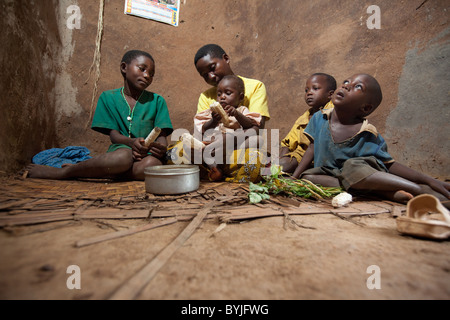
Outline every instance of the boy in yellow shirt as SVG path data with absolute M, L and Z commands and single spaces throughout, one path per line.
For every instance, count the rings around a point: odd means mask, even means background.
M 217 88 L 220 81 L 226 76 L 235 75 L 230 65 L 231 60 L 227 53 L 218 44 L 207 44 L 200 48 L 195 55 L 194 63 L 199 75 L 212 87 L 200 94 L 197 109 L 197 115 L 209 109 L 211 104 L 217 101 Z M 232 182 L 256 182 L 261 178 L 260 174 L 260 170 L 264 165 L 261 161 L 261 154 L 258 148 L 254 149 L 245 149 L 245 152 L 234 151 L 229 164 L 224 172 L 225 181 Z M 245 90 L 243 101 L 241 105 L 247 108 L 251 114 L 260 114 L 261 118 L 256 134 L 258 134 L 259 129 L 264 129 L 265 124 L 270 118 L 266 89 L 264 83 L 258 80 L 238 76 L 244 83 Z M 231 114 L 227 111 L 230 116 Z
M 290 131 L 287 135 L 281 142 L 281 146 L 279 163 L 282 168 L 283 172 L 289 173 L 293 173 L 297 167 L 310 143 L 310 141 L 304 133 L 304 130 L 313 114 L 322 109 L 334 108 L 331 99 L 332 95 L 336 89 L 336 80 L 330 75 L 323 73 L 316 73 L 307 78 L 305 89 L 305 101 L 309 108 L 303 115 L 298 118 Z
M 224 76 L 229 75 L 235 75 L 230 65 L 230 58 L 220 46 L 216 44 L 209 44 L 200 48 L 197 52 L 194 60 L 195 66 L 200 75 L 211 88 L 205 91 L 200 95 L 197 108 L 197 113 L 207 110 L 217 99 L 217 85 Z M 262 130 L 264 127 L 264 123 L 270 119 L 266 89 L 264 84 L 260 81 L 239 76 L 244 81 L 245 89 L 245 95 L 242 105 L 248 108 L 250 112 L 259 113 L 263 118 L 260 127 Z

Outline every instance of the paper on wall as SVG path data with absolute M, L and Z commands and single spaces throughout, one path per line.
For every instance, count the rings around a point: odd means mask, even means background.
M 180 0 L 125 0 L 125 4 L 124 13 L 126 14 L 138 16 L 140 17 L 157 21 L 175 26 L 178 26 L 179 20 Z

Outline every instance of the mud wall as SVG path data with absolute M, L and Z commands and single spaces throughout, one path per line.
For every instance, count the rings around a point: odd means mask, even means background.
M 0 19 L 1 30 L 0 37 L 0 58 L 2 69 L 2 75 L 0 79 L 1 100 L 0 133 L 0 173 L 4 174 L 18 170 L 28 163 L 35 153 L 57 144 L 56 129 L 56 105 L 52 94 L 55 84 L 56 75 L 58 71 L 56 62 L 60 51 L 60 42 L 55 9 L 56 1 L 39 1 L 32 4 L 24 1 L 5 0 L 1 2 Z
M 136 48 L 149 51 L 156 60 L 156 77 L 149 89 L 166 97 L 174 126 L 191 130 L 199 94 L 208 87 L 198 75 L 194 67 L 193 60 L 196 50 L 205 43 L 218 43 L 229 53 L 234 73 L 262 80 L 267 86 L 271 119 L 266 126 L 270 129 L 280 129 L 280 138 L 286 134 L 297 117 L 306 110 L 303 95 L 305 79 L 313 72 L 325 72 L 334 75 L 338 82 L 357 72 L 370 73 L 378 79 L 384 91 L 383 103 L 370 118 L 387 140 L 392 154 L 398 160 L 416 169 L 441 178 L 449 178 L 449 140 L 444 138 L 449 135 L 448 116 L 448 86 L 450 82 L 449 59 L 449 1 L 430 0 L 386 1 L 271 0 L 257 1 L 181 0 L 180 26 L 176 27 L 124 14 L 124 0 L 106 0 L 104 10 L 104 30 L 101 46 L 100 79 L 94 101 L 102 91 L 123 86 L 118 64 L 124 52 Z M 19 35 L 9 32 L 1 36 L 2 43 L 26 42 L 26 46 L 1 47 L 2 66 L 20 58 L 25 69 L 36 68 L 34 82 L 30 78 L 11 69 L 2 89 L 12 81 L 18 96 L 2 106 L 3 113 L 0 142 L 4 152 L 0 159 L 4 171 L 19 167 L 28 161 L 34 152 L 53 146 L 84 145 L 94 154 L 106 151 L 109 139 L 89 129 L 89 117 L 95 82 L 89 71 L 94 55 L 100 1 L 66 0 L 51 8 L 38 2 L 6 1 L 2 15 L 8 16 L 1 23 L 12 30 L 27 29 Z M 69 30 L 64 24 L 70 15 L 65 11 L 70 4 L 78 5 L 82 15 L 80 29 Z M 370 29 L 366 21 L 375 22 L 374 11 L 366 11 L 373 4 L 380 9 L 379 21 L 381 29 Z M 21 58 L 24 49 L 34 54 L 33 59 Z M 24 139 L 18 142 L 17 132 L 24 132 Z M 26 13 L 25 2 L 30 10 L 39 14 Z M 11 127 L 4 130 L 3 122 Z M 25 106 L 18 111 L 17 105 Z

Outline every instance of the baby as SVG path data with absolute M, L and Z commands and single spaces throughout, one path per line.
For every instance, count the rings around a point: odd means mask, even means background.
M 249 136 L 255 136 L 258 132 L 262 118 L 260 113 L 250 112 L 248 108 L 242 105 L 245 94 L 245 88 L 243 80 L 239 77 L 235 75 L 227 75 L 222 78 L 217 87 L 217 101 L 222 107 L 226 113 L 229 120 L 227 124 L 223 122 L 221 114 L 211 109 L 211 108 L 196 114 L 194 121 L 195 129 L 205 135 L 203 140 L 212 139 L 211 142 L 205 149 L 206 154 L 217 155 L 222 153 L 225 157 L 221 163 L 207 159 L 204 154 L 204 159 L 211 171 L 209 176 L 210 180 L 216 181 L 222 179 L 223 165 L 230 156 L 230 152 L 237 149 L 252 147 L 251 142 L 252 139 L 248 139 Z M 226 143 L 227 138 L 227 134 L 231 134 L 233 143 Z M 245 141 L 245 145 L 234 142 Z M 225 148 L 227 152 L 223 154 Z

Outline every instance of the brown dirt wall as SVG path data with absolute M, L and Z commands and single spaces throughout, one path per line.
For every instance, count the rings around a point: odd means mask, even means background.
M 404 130 L 394 130 L 398 124 L 408 127 L 408 117 L 395 116 L 389 125 L 389 116 L 409 94 L 408 90 L 399 91 L 399 82 L 407 75 L 407 84 L 422 82 L 423 74 L 408 70 L 407 57 L 414 50 L 419 61 L 437 58 L 433 55 L 421 55 L 432 43 L 439 46 L 432 53 L 447 52 L 449 47 L 448 37 L 440 37 L 449 27 L 448 1 L 377 1 L 381 14 L 381 30 L 367 28 L 366 20 L 372 15 L 366 11 L 373 2 L 335 1 L 219 1 L 213 0 L 181 1 L 180 25 L 176 27 L 123 14 L 124 1 L 105 0 L 103 38 L 101 44 L 101 74 L 94 102 L 102 91 L 122 86 L 122 81 L 118 68 L 121 57 L 127 50 L 137 48 L 151 52 L 156 61 L 156 78 L 149 89 L 164 96 L 168 103 L 174 127 L 192 130 L 192 122 L 199 94 L 208 87 L 198 75 L 194 67 L 193 58 L 197 49 L 207 43 L 219 43 L 229 54 L 234 72 L 248 77 L 260 79 L 266 84 L 272 118 L 267 125 L 267 129 L 280 129 L 280 138 L 286 134 L 297 117 L 306 110 L 303 89 L 306 78 L 314 72 L 326 72 L 334 75 L 338 82 L 357 72 L 371 73 L 379 80 L 384 91 L 384 101 L 370 119 L 387 139 L 394 157 L 416 169 L 448 179 L 448 149 L 434 137 L 425 145 L 405 156 L 405 146 L 415 145 L 417 138 L 411 137 L 403 141 Z M 7 117 L 2 118 L 1 142 L 5 152 L 0 159 L 4 172 L 15 170 L 27 162 L 36 151 L 51 147 L 64 147 L 70 145 L 85 145 L 95 154 L 105 152 L 110 139 L 88 129 L 95 76 L 88 74 L 94 54 L 99 6 L 95 1 L 79 0 L 77 4 L 82 12 L 81 29 L 67 30 L 60 25 L 68 19 L 65 9 L 70 3 L 61 0 L 57 9 L 37 3 L 26 6 L 21 2 L 5 2 L 8 9 L 1 14 L 12 16 L 16 24 L 7 26 L 13 31 L 2 35 L 2 43 L 12 43 L 2 48 L 2 64 L 27 52 L 33 59 L 24 59 L 21 65 L 35 77 L 35 81 L 26 81 L 25 71 L 8 70 L 6 79 L 17 79 L 2 107 L 6 110 Z M 433 106 L 434 111 L 415 132 L 429 136 L 433 132 L 422 128 L 441 127 L 436 111 L 448 109 L 448 95 L 444 89 L 437 93 L 446 105 Z M 419 113 L 431 99 L 436 99 L 425 89 L 417 94 L 423 98 L 410 106 L 409 112 Z M 448 72 L 438 75 L 430 70 L 430 81 L 446 87 L 449 80 Z M 51 65 L 57 47 L 63 57 Z M 7 105 L 16 105 L 20 102 L 26 106 L 19 111 Z M 55 99 L 68 91 L 75 92 L 64 99 Z M 448 135 L 448 126 L 440 129 L 442 134 Z M 432 152 L 436 161 L 427 163 Z M 55 83 L 60 89 L 51 91 Z M 45 59 L 46 70 L 40 67 Z M 63 51 L 70 45 L 74 50 Z M 444 65 L 435 64 L 435 69 Z M 63 72 L 68 76 L 58 77 Z M 13 131 L 22 133 L 18 137 Z
M 54 8 L 43 2 L 37 2 L 29 7 L 18 1 L 2 1 L 0 13 L 0 22 L 1 28 L 0 41 L 1 45 L 0 57 L 3 73 L 0 84 L 2 116 L 0 118 L 0 173 L 14 172 L 28 163 L 34 154 L 57 143 L 56 134 L 56 107 L 51 93 L 55 84 L 55 76 L 58 71 L 53 61 L 58 54 L 60 41 Z

